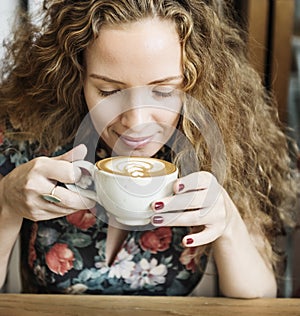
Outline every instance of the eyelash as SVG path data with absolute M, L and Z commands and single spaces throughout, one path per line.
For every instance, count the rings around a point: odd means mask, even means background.
M 169 92 L 153 91 L 153 93 L 158 97 L 167 98 L 172 96 L 173 94 L 173 90 Z
M 156 95 L 157 97 L 164 98 L 172 97 L 174 90 L 167 92 L 157 91 L 153 90 L 152 93 Z M 121 91 L 122 90 L 117 89 L 117 90 L 106 91 L 102 90 L 98 90 L 99 95 L 103 97 L 106 97 L 117 93 Z
M 112 90 L 110 91 L 98 90 L 99 95 L 103 97 L 106 97 L 114 94 L 119 92 L 120 91 L 122 90 Z

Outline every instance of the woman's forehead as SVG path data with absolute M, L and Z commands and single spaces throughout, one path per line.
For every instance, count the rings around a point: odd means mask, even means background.
M 99 36 L 91 46 L 87 49 L 86 56 L 86 63 L 89 71 L 92 67 L 94 71 L 100 71 L 102 75 L 107 75 L 113 73 L 119 77 L 127 77 L 134 73 L 139 74 L 140 77 L 144 75 L 140 72 L 152 73 L 151 77 L 166 75 L 174 76 L 181 73 L 181 47 L 177 33 L 174 24 L 164 21 L 149 19 L 129 24 L 125 27 L 119 28 L 107 26 L 100 31 Z M 156 78 L 147 78 L 150 80 Z

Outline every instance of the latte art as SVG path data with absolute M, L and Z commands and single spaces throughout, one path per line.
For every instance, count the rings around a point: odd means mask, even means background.
M 176 171 L 176 167 L 172 163 L 162 160 L 154 158 L 134 157 L 113 157 L 111 158 L 104 159 L 96 163 L 98 169 L 111 173 L 121 175 L 133 177 L 138 178 L 142 178 L 162 176 L 172 173 Z
M 132 162 L 127 163 L 129 164 L 122 162 L 120 162 L 116 167 L 118 171 L 123 172 L 132 177 L 142 177 L 151 176 L 150 172 L 153 170 L 154 165 L 152 164 L 141 161 L 136 161 Z

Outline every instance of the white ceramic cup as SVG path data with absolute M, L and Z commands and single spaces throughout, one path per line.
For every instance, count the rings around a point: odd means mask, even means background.
M 150 218 L 154 213 L 151 207 L 151 203 L 162 198 L 173 195 L 173 185 L 178 175 L 178 171 L 175 165 L 166 161 L 154 158 L 118 156 L 101 160 L 94 164 L 82 160 L 73 162 L 74 165 L 83 169 L 87 170 L 90 175 L 83 175 L 81 180 L 75 184 L 67 184 L 66 186 L 71 190 L 77 192 L 83 196 L 94 200 L 104 207 L 109 215 L 112 214 L 119 223 L 131 226 L 145 225 L 150 223 Z M 84 189 L 86 182 L 94 182 L 95 191 Z

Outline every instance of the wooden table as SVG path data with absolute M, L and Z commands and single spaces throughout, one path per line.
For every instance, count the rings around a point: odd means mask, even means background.
M 43 295 L 21 294 L 0 294 L 0 316 L 60 316 L 71 316 L 75 315 L 82 316 L 86 315 L 91 316 L 161 316 L 195 316 L 199 315 L 208 316 L 247 316 L 251 315 L 258 316 L 272 315 L 285 316 L 287 315 L 300 316 L 300 299 L 253 299 L 249 300 L 222 298 L 186 297 L 161 297 L 105 296 L 65 295 Z

